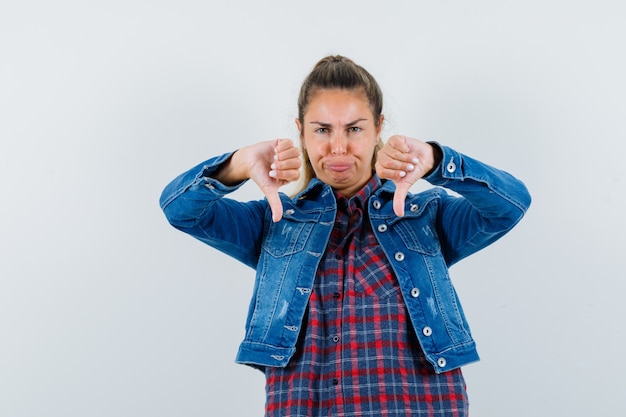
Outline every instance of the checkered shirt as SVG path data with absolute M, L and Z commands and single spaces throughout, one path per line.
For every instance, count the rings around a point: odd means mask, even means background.
M 371 228 L 367 215 L 367 198 L 382 184 L 377 176 L 373 176 L 363 189 L 349 200 L 337 194 L 337 216 L 327 249 L 319 267 L 294 356 L 286 368 L 266 367 L 266 417 L 363 416 L 387 416 L 460 417 L 467 416 L 468 404 L 464 381 L 460 368 L 437 375 L 424 357 L 407 312 L 397 280 Z

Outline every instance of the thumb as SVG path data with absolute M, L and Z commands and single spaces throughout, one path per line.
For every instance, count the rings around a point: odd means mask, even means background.
M 411 184 L 405 182 L 396 183 L 396 189 L 394 194 L 393 203 L 393 210 L 396 215 L 400 217 L 404 216 L 404 212 L 405 200 L 409 190 L 411 186 Z
M 283 215 L 283 208 L 282 203 L 278 194 L 278 189 L 273 189 L 267 191 L 266 195 L 272 214 L 272 219 L 275 223 L 281 220 Z

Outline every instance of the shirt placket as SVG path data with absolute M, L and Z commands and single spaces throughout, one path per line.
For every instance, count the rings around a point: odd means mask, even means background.
M 358 238 L 355 231 L 359 229 L 362 218 L 362 212 L 358 210 L 353 199 L 345 211 L 340 211 L 340 220 L 336 226 L 340 228 L 339 238 L 340 242 L 336 248 L 337 273 L 337 291 L 333 295 L 337 302 L 337 317 L 335 321 L 336 325 L 331 343 L 335 343 L 334 355 L 335 375 L 331 382 L 335 387 L 335 402 L 332 408 L 332 416 L 344 416 L 346 412 L 344 405 L 344 398 L 354 393 L 345 391 L 345 383 L 354 383 L 345 380 L 353 371 L 354 364 L 349 362 L 350 352 L 345 351 L 351 349 L 350 335 L 353 327 L 350 318 L 354 316 L 354 278 L 353 273 L 354 263 L 355 245 Z
M 332 404 L 329 416 L 344 416 L 344 403 L 342 357 L 343 334 L 342 333 L 344 316 L 343 311 L 345 272 L 345 252 L 342 244 L 347 230 L 348 222 L 348 218 L 343 211 L 338 211 L 335 227 L 337 228 L 335 252 L 333 258 L 334 266 L 337 272 L 334 286 L 329 288 L 328 298 L 332 298 L 335 308 L 332 310 L 336 313 L 331 322 L 333 323 L 329 331 L 329 351 L 333 353 L 329 361 L 332 365 L 332 369 L 329 373 L 329 392 L 332 392 L 331 399 Z

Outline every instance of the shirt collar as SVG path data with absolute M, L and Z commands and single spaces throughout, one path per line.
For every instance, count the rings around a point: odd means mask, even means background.
M 366 184 L 353 196 L 349 199 L 334 191 L 338 209 L 343 210 L 350 214 L 354 213 L 358 209 L 362 209 L 367 206 L 367 201 L 370 197 L 381 185 L 381 180 L 375 173 Z

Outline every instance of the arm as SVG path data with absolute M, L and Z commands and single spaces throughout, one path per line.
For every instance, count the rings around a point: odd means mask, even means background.
M 249 266 L 255 269 L 260 251 L 260 243 L 263 227 L 263 221 L 268 205 L 260 201 L 244 203 L 223 197 L 239 188 L 244 183 L 228 186 L 210 176 L 226 161 L 231 158 L 231 153 L 207 160 L 180 175 L 166 186 L 160 198 L 160 205 L 167 219 L 172 226 L 209 245 L 231 256 Z
M 525 185 L 507 172 L 497 169 L 446 147 L 440 146 L 443 156 L 441 164 L 424 179 L 434 185 L 445 187 L 461 195 L 461 197 L 447 196 L 442 199 L 439 211 L 438 225 L 441 245 L 447 264 L 451 265 L 491 244 L 509 231 L 521 220 L 531 203 L 531 197 Z
M 450 265 L 490 244 L 505 234 L 520 220 L 530 204 L 531 198 L 524 184 L 509 174 L 435 143 L 425 143 L 418 140 L 394 135 L 379 153 L 377 168 L 378 175 L 391 180 L 397 185 L 394 197 L 394 211 L 399 215 L 403 214 L 404 200 L 411 185 L 422 177 L 433 185 L 445 187 L 460 194 L 461 198 L 447 196 L 443 198 L 439 209 L 438 230 L 444 255 L 448 264 Z
M 289 139 L 263 142 L 243 148 L 239 151 L 211 159 L 180 175 L 167 186 L 161 195 L 160 204 L 169 222 L 178 229 L 232 256 L 250 266 L 255 267 L 260 251 L 263 222 L 269 205 L 275 222 L 282 218 L 282 206 L 278 193 L 278 188 L 285 183 L 298 178 L 300 165 L 299 151 Z M 260 201 L 244 203 L 223 197 L 240 187 L 247 179 L 253 179 L 268 199 L 264 202 Z

